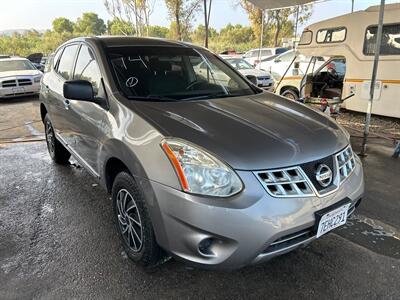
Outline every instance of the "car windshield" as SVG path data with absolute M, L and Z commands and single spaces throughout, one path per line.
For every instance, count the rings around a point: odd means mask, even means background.
M 36 69 L 32 63 L 27 60 L 3 60 L 5 61 L 0 61 L 0 72 L 14 71 L 25 70 L 34 70 Z
M 143 100 L 147 99 L 161 101 L 180 101 L 198 99 L 208 99 L 249 95 L 258 92 L 244 79 L 234 71 L 224 62 L 206 50 L 180 47 L 145 47 L 131 46 L 129 47 L 111 47 L 107 48 L 108 59 L 114 72 L 115 78 L 122 93 L 127 97 L 131 99 Z
M 246 61 L 242 59 L 227 59 L 226 61 L 233 67 L 238 70 L 250 69 L 254 69 L 254 67 Z
M 276 51 L 277 56 L 278 55 L 286 52 L 290 49 L 287 48 L 277 48 Z

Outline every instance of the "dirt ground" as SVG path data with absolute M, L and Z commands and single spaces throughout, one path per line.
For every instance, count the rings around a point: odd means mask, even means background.
M 6 99 L 0 100 L 0 143 L 10 143 L 30 140 L 35 141 L 44 139 L 43 126 L 40 116 L 39 99 L 38 97 L 23 97 L 25 98 Z

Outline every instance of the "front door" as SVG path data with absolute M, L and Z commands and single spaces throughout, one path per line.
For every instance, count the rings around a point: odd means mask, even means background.
M 70 99 L 70 105 L 69 109 L 70 119 L 75 121 L 76 126 L 73 137 L 74 141 L 73 151 L 89 166 L 94 173 L 98 173 L 97 157 L 101 149 L 101 144 L 108 131 L 108 127 L 103 124 L 106 116 L 106 96 L 104 91 L 104 87 L 102 83 L 102 77 L 96 60 L 92 50 L 86 44 L 81 45 L 77 58 L 73 78 L 75 80 L 86 80 L 92 83 L 94 92 L 94 96 L 103 100 L 104 106 L 90 102 L 76 100 Z

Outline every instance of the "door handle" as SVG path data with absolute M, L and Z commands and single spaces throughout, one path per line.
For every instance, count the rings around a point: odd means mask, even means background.
M 65 101 L 64 99 L 64 105 L 66 110 L 68 110 L 70 106 L 71 103 L 70 100 L 66 99 Z

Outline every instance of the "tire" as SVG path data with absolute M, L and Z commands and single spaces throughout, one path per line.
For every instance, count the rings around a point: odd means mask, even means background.
M 299 96 L 297 92 L 293 89 L 288 89 L 284 91 L 283 91 L 281 95 L 282 96 L 294 101 L 295 101 L 299 99 Z
M 148 268 L 161 264 L 166 256 L 164 251 L 160 248 L 156 241 L 152 223 L 148 211 L 143 193 L 136 183 L 132 176 L 126 172 L 121 172 L 115 178 L 112 189 L 112 196 L 114 216 L 114 221 L 117 230 L 122 242 L 125 251 L 130 259 L 141 266 Z
M 59 142 L 55 136 L 54 130 L 48 114 L 46 114 L 44 118 L 45 133 L 47 146 L 49 154 L 53 161 L 58 164 L 64 164 L 62 165 L 68 164 L 69 159 L 71 155 L 69 151 Z

